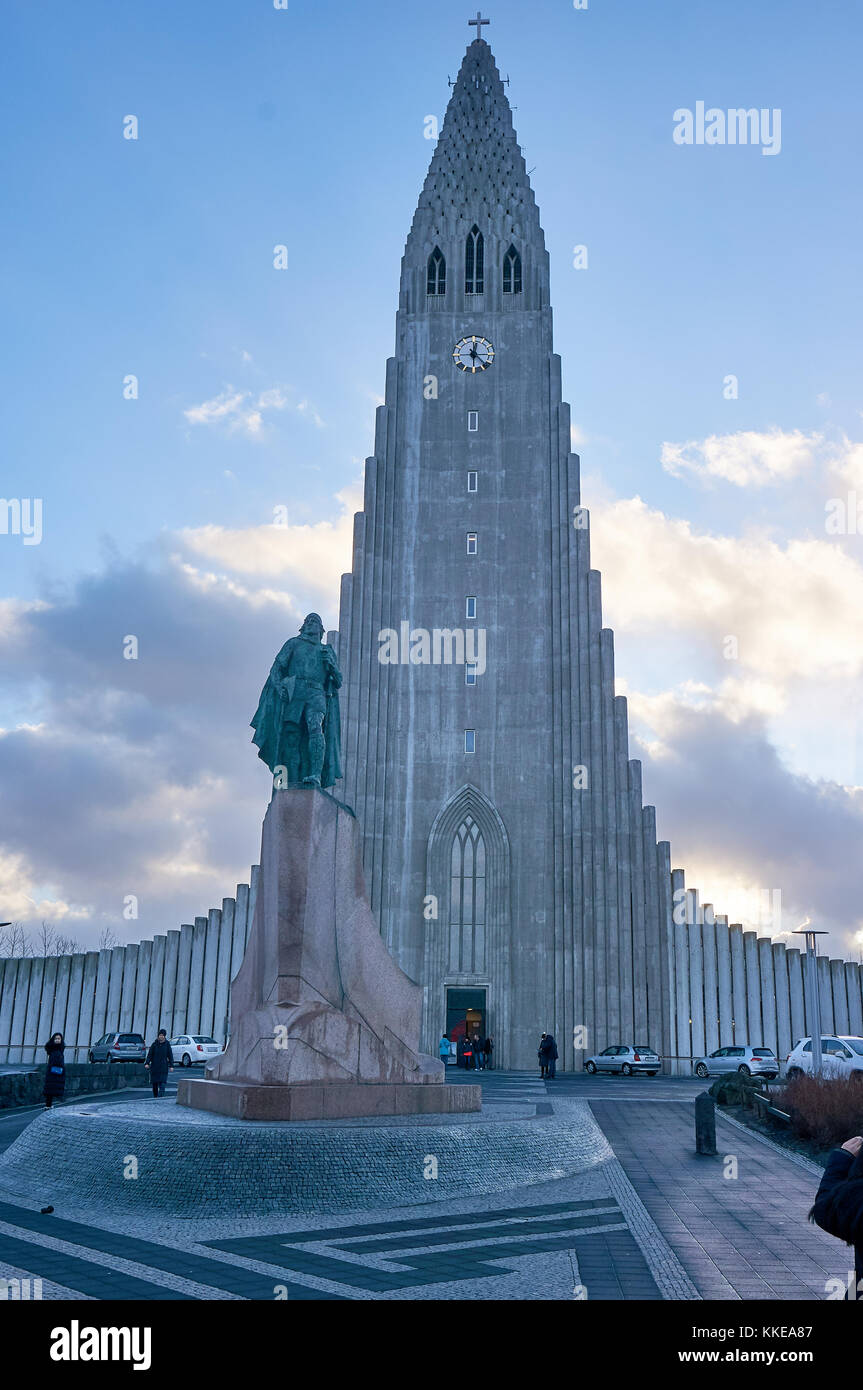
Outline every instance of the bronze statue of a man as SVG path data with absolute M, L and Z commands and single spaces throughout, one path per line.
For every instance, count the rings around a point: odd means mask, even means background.
M 312 613 L 305 618 L 299 634 L 286 642 L 275 659 L 251 725 L 255 731 L 253 739 L 259 750 L 259 756 L 276 776 L 283 776 L 288 786 L 329 788 L 342 776 L 340 760 L 340 717 L 338 691 L 343 681 L 333 648 L 323 642 L 324 625 L 318 614 Z

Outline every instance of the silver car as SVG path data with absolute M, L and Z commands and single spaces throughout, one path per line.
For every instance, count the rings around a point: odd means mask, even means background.
M 143 1036 L 135 1033 L 112 1032 L 104 1035 L 89 1048 L 88 1057 L 89 1063 L 104 1062 L 142 1062 L 146 1060 L 147 1048 Z
M 737 1045 L 722 1047 L 708 1055 L 696 1060 L 694 1067 L 695 1074 L 701 1078 L 737 1072 L 743 1074 L 775 1079 L 779 1071 L 779 1061 L 771 1048 Z
M 645 1073 L 651 1076 L 656 1075 L 661 1065 L 661 1059 L 654 1050 L 647 1046 L 616 1045 L 606 1048 L 602 1053 L 591 1055 L 584 1063 L 585 1069 L 589 1074 L 618 1072 L 627 1076 L 637 1073 Z

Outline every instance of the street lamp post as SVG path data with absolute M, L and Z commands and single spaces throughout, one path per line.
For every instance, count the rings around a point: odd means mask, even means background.
M 818 935 L 829 934 L 825 931 L 817 930 L 805 925 L 792 934 L 804 935 L 806 940 L 808 1010 L 812 1045 L 813 1075 L 821 1076 L 823 1071 L 821 1008 L 820 1007 L 820 993 L 817 972 L 817 944 L 815 939 Z

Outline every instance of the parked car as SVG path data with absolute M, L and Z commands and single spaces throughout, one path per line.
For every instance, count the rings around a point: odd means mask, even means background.
M 652 1076 L 656 1075 L 661 1065 L 661 1059 L 654 1050 L 646 1046 L 615 1045 L 607 1048 L 602 1052 L 587 1058 L 584 1064 L 586 1070 L 589 1074 L 616 1072 L 629 1076 L 640 1071 Z
M 739 1045 L 722 1047 L 695 1062 L 694 1067 L 695 1074 L 701 1078 L 736 1072 L 774 1080 L 778 1074 L 780 1065 L 776 1056 L 770 1048 Z
M 89 1048 L 88 1057 L 89 1063 L 104 1062 L 142 1062 L 146 1060 L 147 1049 L 143 1035 L 136 1033 L 111 1032 L 104 1035 Z
M 202 1035 L 191 1035 L 185 1034 L 169 1040 L 175 1065 L 179 1064 L 184 1067 L 211 1062 L 222 1052 L 222 1048 L 213 1037 Z
M 823 1075 L 828 1076 L 847 1076 L 854 1072 L 863 1071 L 863 1038 L 852 1035 L 822 1035 Z M 789 1080 L 796 1076 L 812 1073 L 812 1045 L 811 1036 L 798 1041 L 788 1056 L 786 1073 Z

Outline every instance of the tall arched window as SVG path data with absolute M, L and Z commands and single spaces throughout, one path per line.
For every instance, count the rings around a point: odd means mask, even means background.
M 508 294 L 518 294 L 522 292 L 522 275 L 521 258 L 514 246 L 510 245 L 503 262 L 503 293 Z
M 427 295 L 445 295 L 446 285 L 446 264 L 445 259 L 439 248 L 435 247 L 428 260 L 427 275 Z
M 452 841 L 451 862 L 450 929 L 458 944 L 459 960 L 455 968 L 470 971 L 482 970 L 484 966 L 484 931 L 486 920 L 486 857 L 485 844 L 480 828 L 472 816 L 467 815 L 456 830 Z
M 475 223 L 468 235 L 466 245 L 465 282 L 465 294 L 482 294 L 484 289 L 484 242 L 483 235 Z

